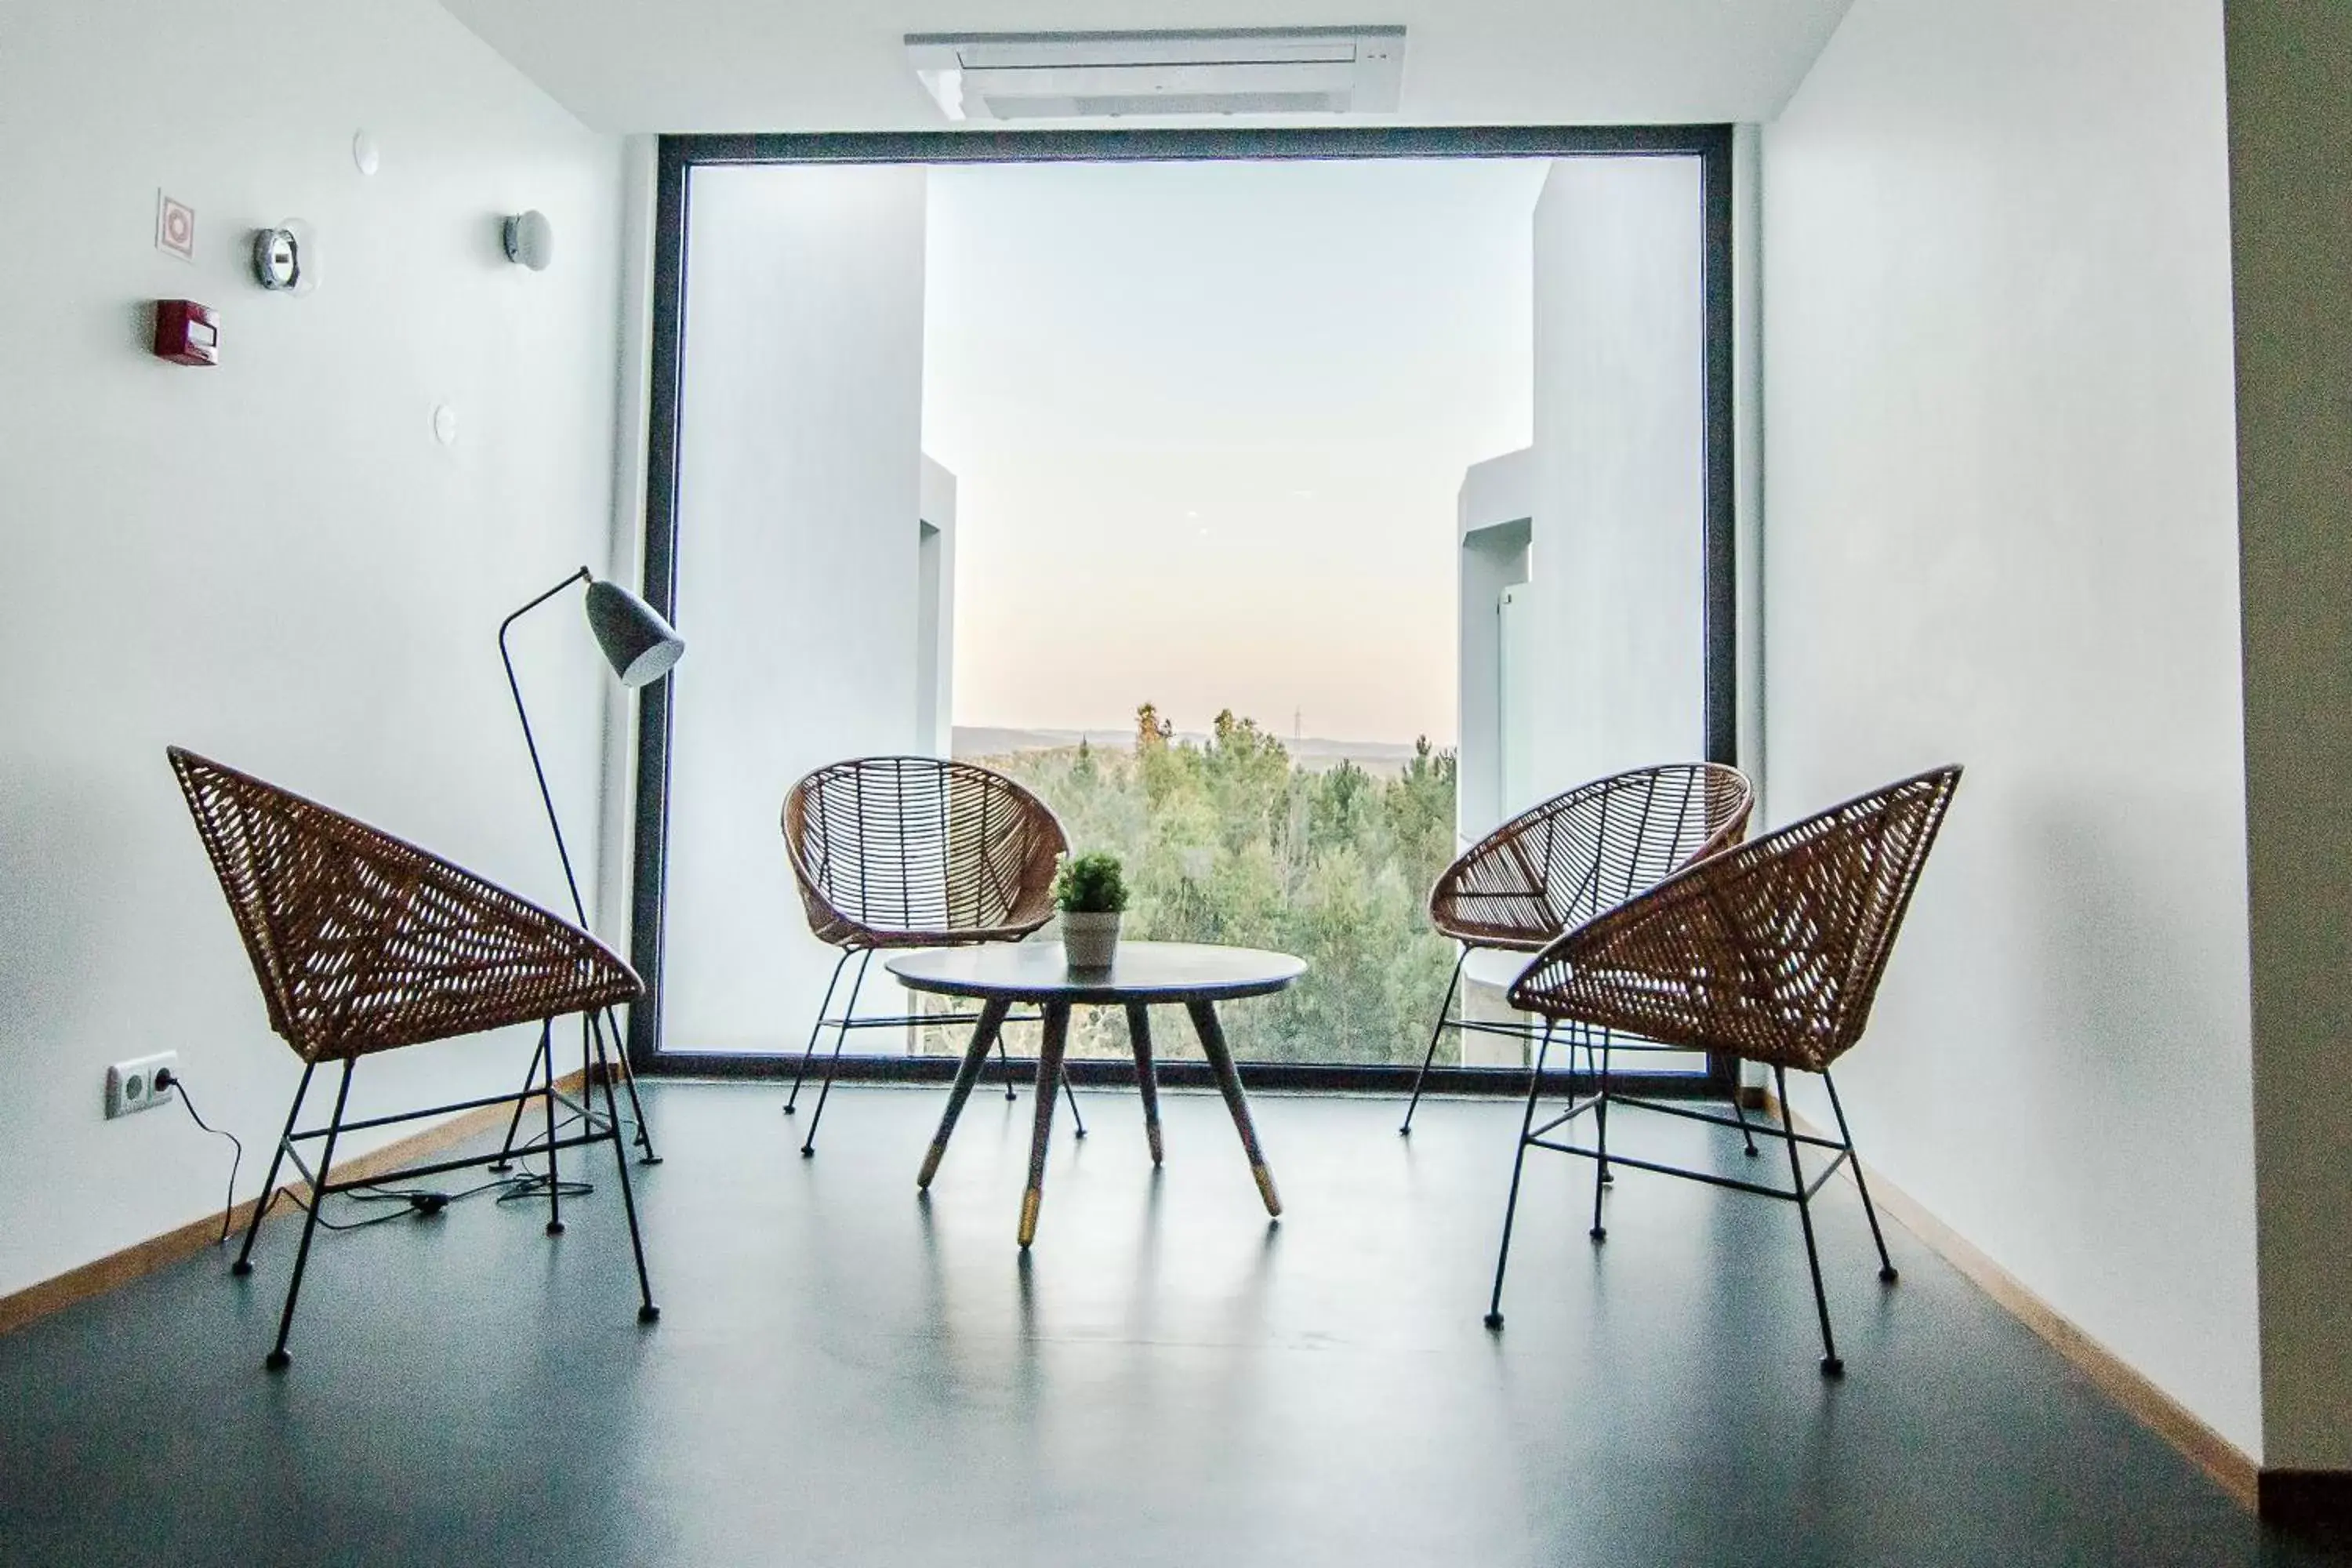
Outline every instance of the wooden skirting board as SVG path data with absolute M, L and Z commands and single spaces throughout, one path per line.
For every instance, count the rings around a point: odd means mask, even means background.
M 208 1215 L 0 1299 L 0 1333 L 5 1333 L 210 1249 L 222 1235 L 220 1216 Z M 479 1135 L 501 1131 L 511 1110 L 499 1104 L 478 1109 L 388 1144 L 372 1153 L 336 1163 L 335 1178 L 385 1176 Z M 236 1205 L 230 1215 L 232 1239 L 247 1223 L 262 1194 Z M 576 1071 L 557 1079 L 560 1091 L 577 1093 L 583 1086 L 583 1073 Z M 308 1196 L 308 1184 L 297 1179 L 276 1188 L 276 1194 Z M 299 1213 L 289 1202 L 280 1206 L 286 1214 Z
M 2262 1504 L 2263 1476 L 2255 1460 L 2032 1291 L 2002 1267 L 1886 1179 L 1875 1167 L 1862 1167 L 1878 1211 L 1898 1223 L 2060 1353 L 2129 1414 L 2203 1469 L 2242 1506 L 2252 1511 Z M 1742 1100 L 1778 1117 L 1781 1109 L 1769 1090 L 1748 1090 Z M 1793 1120 L 1799 1131 L 1825 1136 L 1801 1113 Z

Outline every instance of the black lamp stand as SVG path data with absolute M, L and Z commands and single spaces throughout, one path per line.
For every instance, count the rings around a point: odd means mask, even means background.
M 508 643 L 509 632 L 519 619 L 575 584 L 595 581 L 585 565 L 509 615 L 501 623 L 497 639 L 518 718 L 577 920 L 583 930 L 589 929 L 588 917 L 534 736 Z M 613 1060 L 617 1062 L 636 1125 L 635 1142 L 642 1148 L 642 1163 L 659 1163 L 623 1038 L 609 1006 L 590 1016 L 591 1025 L 601 1036 L 609 1029 Z M 547 1072 L 551 1093 L 554 1068 L 550 1043 L 543 1035 L 525 1083 L 526 1094 L 541 1070 Z M 521 1110 L 518 1104 L 514 1124 L 510 1124 L 500 1163 L 503 1167 L 512 1153 Z

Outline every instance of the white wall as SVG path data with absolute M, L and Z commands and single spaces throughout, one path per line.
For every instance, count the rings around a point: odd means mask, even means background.
M 1946 759 L 1969 768 L 1864 1041 L 1838 1075 L 1865 1157 L 2053 1305 L 2250 1453 L 2259 1454 L 2243 795 L 2242 783 L 2229 228 L 2220 5 L 2215 0 L 1859 0 L 1766 141 L 1763 158 L 1769 798 L 1778 822 Z
M 819 764 L 855 756 L 929 750 L 916 734 L 925 181 L 918 166 L 700 170 L 691 189 L 677 622 L 691 650 L 677 672 L 667 897 L 664 1039 L 673 1050 L 801 1048 L 835 955 L 809 936 L 779 831 L 781 803 L 792 782 Z M 904 1007 L 877 968 L 866 993 Z
M 582 563 L 604 568 L 611 530 L 619 171 L 617 144 L 584 131 L 437 7 L 422 0 L 328 0 L 299 6 L 89 0 L 12 5 L 0 15 L 0 193 L 17 236 L 0 256 L 10 327 L 0 365 L 0 527 L 6 529 L 8 613 L 0 624 L 0 1293 L 17 1289 L 194 1218 L 219 1203 L 226 1157 L 173 1107 L 110 1123 L 100 1113 L 107 1062 L 173 1047 L 207 1117 L 246 1138 L 246 1189 L 257 1188 L 299 1066 L 268 1031 L 258 992 L 163 755 L 179 742 L 370 818 L 552 904 L 563 897 L 492 641 L 502 613 Z M 517 639 L 560 794 L 593 882 L 601 681 L 576 605 L 551 606 Z M 371 1112 L 519 1085 L 529 1042 L 513 1037 L 417 1048 L 362 1064 L 353 1104 Z M 318 226 L 321 287 L 304 300 L 265 297 L 247 272 L 247 230 L 296 215 Z M 225 311 L 224 364 L 194 370 L 149 357 L 150 300 L 191 296 Z M 509 266 L 499 250 L 499 216 L 533 205 L 555 221 L 559 259 L 543 275 Z M 158 185 L 197 208 L 197 261 L 171 259 L 152 245 Z M 381 173 L 362 178 L 349 150 L 362 126 L 381 141 Z M 462 419 L 455 447 L 436 445 L 429 413 L 446 401 Z
M 1703 757 L 1703 420 L 1700 163 L 1696 158 L 1589 158 L 1555 161 L 1535 213 L 1534 574 L 1550 663 L 1530 799 L 1508 802 L 1511 810 L 1622 768 Z
M 2352 1223 L 2352 9 L 2262 0 L 2230 0 L 2227 11 L 2246 696 L 2255 1102 L 2263 1320 L 2263 1458 L 2273 1468 L 2352 1470 L 2352 1249 L 2345 1242 Z

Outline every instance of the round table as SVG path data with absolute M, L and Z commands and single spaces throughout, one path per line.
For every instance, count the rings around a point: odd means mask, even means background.
M 1237 1130 L 1267 1212 L 1279 1216 L 1280 1200 L 1258 1143 L 1242 1085 L 1214 1010 L 1216 1002 L 1277 993 L 1306 973 L 1306 962 L 1292 955 L 1256 950 L 1199 944 L 1129 941 L 1119 943 L 1113 965 L 1102 970 L 1072 970 L 1056 941 L 926 950 L 886 961 L 887 970 L 909 989 L 978 1000 L 983 1006 L 917 1184 L 926 1190 L 936 1173 L 959 1117 L 1007 1014 L 1015 1004 L 1037 1005 L 1043 1019 L 1029 1172 L 1018 1230 L 1018 1246 L 1030 1247 L 1035 1233 L 1058 1077 L 1065 1055 L 1071 1009 L 1077 1005 L 1118 1005 L 1125 1008 L 1153 1163 L 1162 1159 L 1148 1014 L 1150 1005 L 1182 1004 L 1186 1008 Z

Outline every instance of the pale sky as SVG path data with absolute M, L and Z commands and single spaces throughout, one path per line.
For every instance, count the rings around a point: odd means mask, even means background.
M 1534 160 L 973 166 L 929 171 L 923 448 L 959 476 L 954 719 L 960 724 L 1124 731 L 1145 699 L 1187 731 L 1227 706 L 1277 731 L 1353 740 L 1455 740 L 1454 505 L 1464 468 L 1530 440 L 1531 216 L 1547 165 Z

